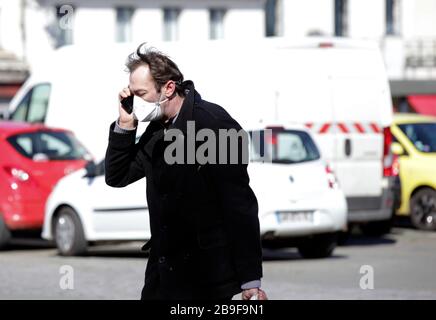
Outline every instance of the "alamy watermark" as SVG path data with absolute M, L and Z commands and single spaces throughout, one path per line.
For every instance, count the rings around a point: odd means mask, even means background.
M 360 267 L 359 274 L 363 274 L 360 279 L 359 284 L 360 288 L 363 290 L 373 290 L 374 288 L 374 270 L 373 266 L 369 265 L 363 265 Z
M 60 6 L 57 13 L 56 13 L 59 17 L 58 24 L 59 22 L 59 28 L 65 30 L 71 30 L 73 29 L 74 19 L 74 8 L 70 5 L 64 5 Z
M 208 164 L 248 164 L 250 160 L 250 154 L 256 153 L 256 161 L 263 162 L 271 162 L 272 146 L 267 140 L 272 136 L 272 130 L 268 129 L 257 131 L 253 131 L 250 136 L 244 129 L 237 130 L 233 128 L 229 129 L 218 129 L 218 132 L 208 128 L 199 129 L 196 133 L 195 126 L 195 121 L 187 121 L 186 136 L 181 130 L 174 128 L 167 130 L 164 136 L 164 141 L 171 142 L 166 148 L 164 154 L 165 162 L 170 165 L 175 164 L 193 164 L 197 163 L 201 165 Z
M 59 269 L 59 273 L 61 276 L 59 282 L 59 287 L 63 290 L 74 290 L 74 269 L 72 266 L 68 265 L 62 265 Z

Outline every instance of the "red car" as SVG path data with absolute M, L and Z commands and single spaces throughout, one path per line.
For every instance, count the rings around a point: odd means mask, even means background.
M 84 167 L 91 158 L 88 152 L 79 142 L 71 132 L 66 130 L 50 128 L 40 124 L 32 124 L 21 122 L 0 121 L 0 248 L 6 245 L 14 231 L 25 230 L 37 230 L 42 228 L 46 200 L 59 179 L 67 174 Z

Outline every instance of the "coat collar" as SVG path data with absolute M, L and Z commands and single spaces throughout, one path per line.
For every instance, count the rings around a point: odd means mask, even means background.
M 168 129 L 175 128 L 180 130 L 186 134 L 187 122 L 193 120 L 193 115 L 194 107 L 201 101 L 201 97 L 199 93 L 195 89 L 194 83 L 189 80 L 182 83 L 185 88 L 186 95 L 175 122 L 169 125 Z

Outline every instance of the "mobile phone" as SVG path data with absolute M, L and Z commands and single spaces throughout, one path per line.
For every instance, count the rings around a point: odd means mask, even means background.
M 131 114 L 133 110 L 133 101 L 134 95 L 131 95 L 121 100 L 121 104 L 123 109 L 129 114 Z

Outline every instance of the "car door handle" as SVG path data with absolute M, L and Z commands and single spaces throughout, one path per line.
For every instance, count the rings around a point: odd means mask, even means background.
M 352 151 L 351 144 L 351 140 L 350 138 L 346 138 L 345 141 L 344 145 L 345 149 L 345 155 L 348 157 L 350 157 Z

